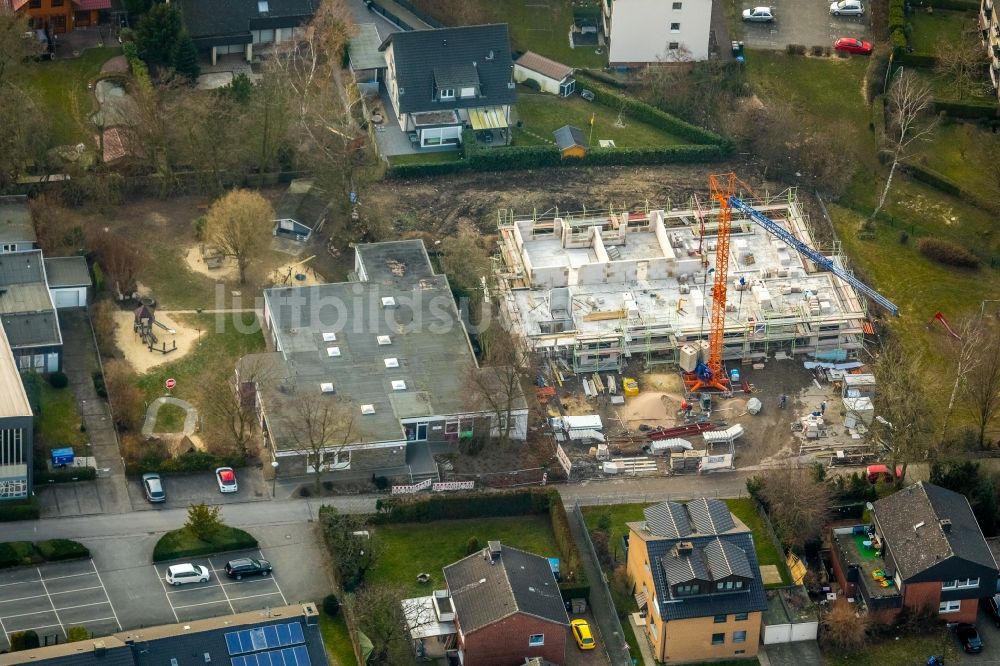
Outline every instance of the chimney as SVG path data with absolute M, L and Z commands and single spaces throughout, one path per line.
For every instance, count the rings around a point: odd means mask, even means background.
M 490 559 L 494 562 L 499 560 L 501 555 L 501 543 L 498 539 L 497 541 L 488 541 L 488 547 Z
M 105 656 L 106 652 L 106 645 L 103 640 L 99 641 L 94 641 L 93 646 L 94 656 L 99 658 Z
M 675 549 L 676 548 L 677 555 L 690 555 L 693 551 L 693 543 L 688 541 L 677 542 Z
M 946 534 L 951 533 L 952 521 L 946 518 L 940 520 L 939 523 L 942 530 Z

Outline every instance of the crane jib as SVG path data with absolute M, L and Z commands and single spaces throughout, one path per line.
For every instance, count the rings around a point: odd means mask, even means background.
M 801 241 L 779 224 L 751 206 L 738 198 L 730 196 L 729 203 L 731 207 L 749 216 L 752 220 L 812 261 L 842 279 L 867 296 L 873 301 L 895 316 L 899 316 L 899 308 L 893 303 L 863 282 L 839 266 L 832 260 Z

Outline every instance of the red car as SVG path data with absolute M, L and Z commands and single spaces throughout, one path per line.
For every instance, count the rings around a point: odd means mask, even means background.
M 843 37 L 836 40 L 833 48 L 838 51 L 855 54 L 868 55 L 872 54 L 872 43 L 859 39 Z

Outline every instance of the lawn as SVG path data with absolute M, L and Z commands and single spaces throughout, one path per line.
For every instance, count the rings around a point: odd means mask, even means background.
M 980 87 L 976 90 L 967 90 L 963 92 L 956 88 L 949 76 L 936 73 L 934 69 L 928 68 L 909 68 L 913 73 L 930 87 L 932 94 L 935 98 L 947 100 L 956 100 L 971 104 L 996 104 L 995 94 L 992 89 L 988 74 L 984 71 L 980 79 Z
M 570 66 L 581 67 L 602 67 L 607 64 L 606 48 L 598 55 L 593 47 L 570 48 L 568 33 L 573 22 L 572 4 L 571 0 L 552 0 L 533 2 L 521 0 L 411 0 L 413 5 L 446 25 L 471 25 L 487 23 L 505 23 L 509 25 L 512 49 L 518 51 L 531 50 Z M 458 9 L 457 4 L 464 5 Z
M 785 584 L 791 581 L 787 567 L 780 552 L 769 535 L 758 512 L 749 498 L 725 500 L 731 512 L 745 524 L 753 533 L 757 557 L 760 565 L 776 565 Z M 627 528 L 626 523 L 644 520 L 643 509 L 649 505 L 640 503 L 587 507 L 582 508 L 588 529 L 595 529 L 602 515 L 607 515 L 611 521 L 610 546 L 613 554 L 617 555 L 618 545 Z
M 44 447 L 46 454 L 53 448 L 75 447 L 77 455 L 87 455 L 81 450 L 88 441 L 85 432 L 81 431 L 82 418 L 78 410 L 76 401 L 69 388 L 55 389 L 47 382 L 38 382 L 41 388 L 40 401 L 40 413 L 34 422 L 40 445 Z
M 357 661 L 342 610 L 337 616 L 332 618 L 324 612 L 320 613 L 319 624 L 327 655 L 333 666 L 357 666 Z
M 619 111 L 600 104 L 589 102 L 578 96 L 563 98 L 553 95 L 533 92 L 519 85 L 515 116 L 523 122 L 523 127 L 514 129 L 515 143 L 523 145 L 554 144 L 553 131 L 565 125 L 572 125 L 582 130 L 588 137 L 592 137 L 592 145 L 597 146 L 600 139 L 613 139 L 617 148 L 680 145 L 690 142 L 641 122 L 627 115 L 627 107 L 623 116 L 624 127 L 616 127 Z M 592 132 L 590 122 L 593 115 L 594 121 Z
M 94 129 L 90 124 L 88 118 L 97 108 L 96 100 L 88 87 L 100 72 L 101 65 L 109 59 L 121 53 L 121 48 L 96 48 L 84 51 L 80 57 L 39 63 L 30 76 L 30 80 L 52 125 L 54 145 L 76 144 L 82 142 L 92 145 Z
M 934 655 L 944 658 L 944 662 L 949 664 L 974 661 L 975 657 L 961 660 L 956 640 L 944 626 L 938 626 L 924 631 L 919 635 L 910 635 L 898 637 L 886 637 L 880 641 L 867 644 L 860 652 L 851 654 L 832 654 L 830 650 L 824 651 L 824 663 L 828 666 L 880 666 L 910 664 L 926 664 L 928 657 Z
M 181 432 L 186 416 L 186 411 L 182 408 L 173 404 L 168 403 L 160 406 L 157 414 L 154 432 L 161 433 L 166 433 Z
M 459 161 L 460 151 L 456 150 L 452 151 L 447 151 L 427 152 L 414 154 L 389 156 L 389 162 L 391 166 L 418 164 L 430 164 L 447 163 Z
M 375 532 L 381 551 L 375 566 L 369 574 L 369 579 L 402 586 L 405 593 L 413 596 L 428 595 L 430 590 L 443 588 L 444 584 L 442 568 L 466 556 L 469 539 L 475 537 L 483 548 L 489 540 L 499 540 L 505 545 L 522 549 L 543 556 L 559 557 L 559 551 L 551 529 L 549 516 L 545 515 L 446 521 L 416 524 L 385 525 L 376 527 Z M 422 585 L 415 580 L 419 573 L 428 573 L 431 577 L 430 584 Z
M 139 377 L 137 381 L 147 400 L 151 400 L 162 395 L 164 383 L 167 378 L 174 378 L 177 384 L 171 395 L 193 402 L 197 406 L 199 394 L 206 389 L 211 390 L 221 387 L 234 371 L 236 361 L 247 354 L 264 351 L 265 347 L 263 337 L 259 329 L 252 333 L 238 331 L 231 318 L 238 315 L 218 315 L 218 320 L 225 323 L 221 331 L 216 330 L 216 315 L 204 314 L 199 315 L 174 315 L 181 320 L 202 328 L 201 340 L 191 352 L 176 361 L 155 368 Z M 249 325 L 253 319 L 253 315 L 245 314 L 242 320 Z
M 909 41 L 915 53 L 933 55 L 937 50 L 939 43 L 943 41 L 958 41 L 965 30 L 976 30 L 976 19 L 971 15 L 956 11 L 950 11 L 935 9 L 933 13 L 929 14 L 925 11 L 915 11 L 907 18 L 913 28 Z
M 997 137 L 973 124 L 962 122 L 954 122 L 941 125 L 936 130 L 933 140 L 920 146 L 914 157 L 915 162 L 938 172 L 969 190 L 977 192 L 984 198 L 1000 198 L 1000 186 L 995 179 L 991 177 L 988 170 L 981 167 L 982 143 L 990 141 L 997 141 Z

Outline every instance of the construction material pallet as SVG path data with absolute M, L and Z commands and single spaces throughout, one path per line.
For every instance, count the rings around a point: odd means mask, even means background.
M 719 427 L 711 423 L 695 423 L 692 424 L 648 432 L 646 436 L 648 440 L 653 441 L 674 438 L 684 438 L 688 436 L 700 434 L 709 431 L 717 430 Z

